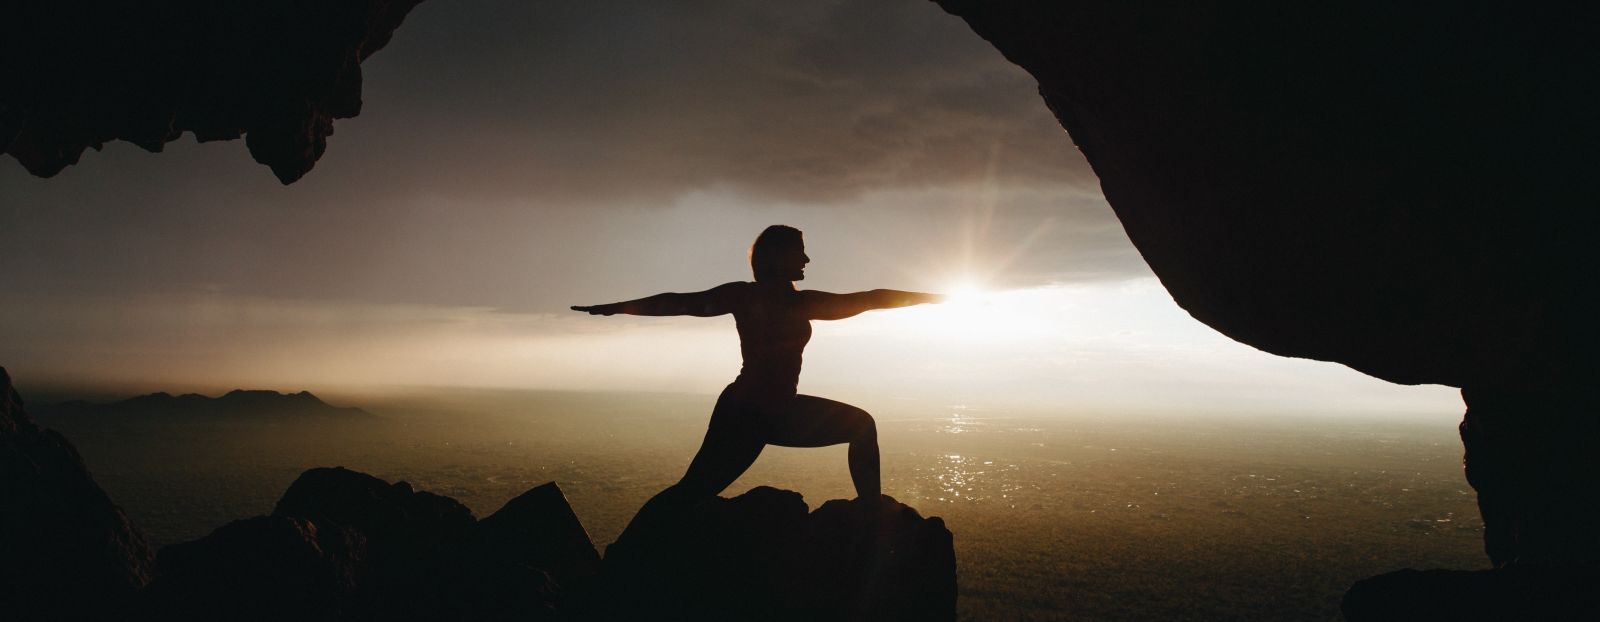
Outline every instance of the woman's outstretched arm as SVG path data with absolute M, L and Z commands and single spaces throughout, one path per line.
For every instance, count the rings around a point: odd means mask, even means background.
M 825 320 L 845 319 L 869 310 L 895 308 L 943 301 L 945 297 L 939 294 L 935 294 L 884 289 L 877 289 L 868 291 L 845 294 L 839 294 L 810 290 L 800 292 L 807 306 L 807 314 L 810 319 Z
M 683 315 L 707 317 L 730 313 L 736 305 L 739 291 L 744 284 L 736 282 L 722 285 L 705 291 L 689 293 L 664 293 L 630 301 L 588 306 L 570 306 L 572 310 L 607 316 L 618 314 L 649 316 L 674 316 Z

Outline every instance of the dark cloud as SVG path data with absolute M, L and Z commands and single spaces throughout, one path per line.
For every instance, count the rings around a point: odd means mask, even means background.
M 828 254 L 818 256 L 817 287 L 908 285 L 920 265 L 956 270 L 964 261 L 1014 285 L 1147 274 L 1100 196 L 1088 168 L 1039 99 L 1033 81 L 955 19 L 923 0 L 834 3 L 654 2 L 573 3 L 502 1 L 422 3 L 387 47 L 364 64 L 366 105 L 361 116 L 341 122 L 315 172 L 283 188 L 235 145 L 174 143 L 157 156 L 117 142 L 51 180 L 33 179 L 14 165 L 0 166 L 0 289 L 60 297 L 207 292 L 240 296 L 486 306 L 549 311 L 589 299 L 747 278 L 741 253 L 759 227 L 780 221 L 801 225 Z M 951 251 L 976 239 L 970 256 Z
M 355 163 L 355 174 L 469 196 L 557 195 L 596 200 L 627 196 L 666 196 L 723 183 L 773 198 L 827 200 L 887 186 L 956 182 L 993 174 L 1021 182 L 1092 183 L 1086 166 L 1039 100 L 1031 78 L 1004 60 L 963 25 L 927 2 L 801 3 L 607 3 L 601 7 L 518 2 L 423 5 L 392 48 L 368 63 L 370 105 L 356 139 L 379 146 L 385 157 Z
M 362 116 L 340 124 L 322 168 L 304 181 L 325 196 L 331 187 L 352 202 L 423 192 L 463 198 L 560 197 L 566 202 L 604 203 L 623 197 L 662 198 L 722 184 L 770 198 L 826 201 L 884 187 L 954 183 L 995 175 L 1017 183 L 1044 182 L 1093 183 L 1093 178 L 1060 127 L 1040 103 L 1032 78 L 1009 63 L 957 19 L 920 0 L 827 3 L 655 2 L 560 3 L 507 0 L 421 4 L 385 51 L 364 63 L 366 104 Z M 232 149 L 216 153 L 217 162 L 162 164 L 203 177 L 246 156 Z

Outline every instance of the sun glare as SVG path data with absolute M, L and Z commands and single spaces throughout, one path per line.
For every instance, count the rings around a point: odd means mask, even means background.
M 946 296 L 946 302 L 956 302 L 969 301 L 978 297 L 984 292 L 984 288 L 974 281 L 969 280 L 953 281 L 938 291 Z
M 1005 320 L 997 315 L 996 292 L 988 291 L 974 281 L 953 282 L 944 292 L 947 297 L 943 303 L 927 308 L 925 329 L 934 332 L 961 339 L 989 339 L 1003 336 L 1006 329 Z
M 905 333 L 925 338 L 931 334 L 958 341 L 993 341 L 1023 338 L 1036 327 L 1037 322 L 1021 317 L 1013 303 L 1017 292 L 989 289 L 975 279 L 953 280 L 933 291 L 946 297 L 941 303 L 914 307 L 885 318 L 885 329 Z

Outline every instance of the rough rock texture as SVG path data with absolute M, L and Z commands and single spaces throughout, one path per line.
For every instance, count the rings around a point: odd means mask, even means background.
M 1392 382 L 1453 385 L 1560 385 L 1594 377 L 1600 297 L 1591 295 L 1599 255 L 1592 249 L 1600 187 L 1592 182 L 1600 123 L 1592 108 L 1600 93 L 1600 21 L 1586 4 L 1521 9 L 1491 4 L 1442 7 L 1420 3 L 1300 3 L 1265 6 L 1251 3 L 939 0 L 941 4 L 1039 80 L 1041 95 L 1089 160 L 1133 243 L 1178 303 L 1199 320 L 1244 343 L 1281 355 L 1336 361 Z
M 1600 185 L 1593 183 L 1600 118 L 1592 112 L 1600 90 L 1600 19 L 1592 6 L 1433 5 L 1418 3 L 1168 3 L 936 0 L 1038 80 L 1043 99 L 1085 154 L 1130 238 L 1179 305 L 1198 319 L 1235 339 L 1279 355 L 1329 360 L 1398 383 L 1438 383 L 1461 387 L 1469 409 L 1462 427 L 1469 480 L 1478 491 L 1492 562 L 1585 563 L 1600 560 L 1594 517 L 1600 515 L 1599 403 L 1590 395 L 1600 364 L 1600 297 L 1593 294 L 1599 255 L 1590 239 L 1600 221 Z
M 1478 493 L 1478 504 L 1485 523 L 1485 550 L 1496 566 L 1513 563 L 1600 562 L 1600 532 L 1594 523 L 1600 514 L 1600 494 L 1594 479 L 1600 475 L 1600 452 L 1594 448 L 1600 436 L 1600 399 L 1588 386 L 1573 386 L 1564 390 L 1542 389 L 1511 390 L 1470 387 L 1461 392 L 1469 408 L 1459 430 L 1465 449 L 1466 478 Z
M 877 506 L 834 500 L 812 513 L 797 493 L 761 487 L 739 497 L 640 514 L 603 562 L 558 486 L 550 483 L 531 489 L 482 521 L 453 499 L 339 467 L 307 470 L 288 488 L 271 515 L 234 521 L 195 541 L 165 546 L 154 559 L 141 536 L 89 477 L 77 455 L 61 436 L 33 425 L 0 367 L 0 617 L 7 620 L 118 619 L 175 621 L 226 620 L 546 620 L 601 619 L 954 620 L 956 588 L 952 537 L 939 518 L 926 518 L 887 497 Z
M 887 498 L 875 509 L 856 501 L 830 501 L 811 514 L 799 493 L 760 486 L 739 497 L 713 500 L 690 507 L 643 509 L 616 543 L 607 548 L 601 579 L 605 607 L 598 617 L 611 619 L 788 620 L 953 620 L 955 616 L 956 582 L 952 537 L 939 518 L 923 518 L 909 507 Z
M 586 531 L 557 485 L 552 482 L 531 489 L 506 503 L 500 510 L 478 522 L 474 536 L 474 555 L 527 565 L 547 571 L 560 585 L 571 587 L 599 573 L 601 559 Z
M 126 604 L 127 599 L 150 580 L 153 557 L 144 537 L 92 479 L 76 449 L 59 433 L 37 427 L 23 410 L 23 403 L 4 368 L 0 368 L 0 617 L 9 620 L 61 619 L 102 619 Z
M 355 603 L 346 619 L 425 620 L 533 620 L 554 618 L 573 593 L 585 591 L 598 569 L 599 558 L 592 543 L 557 485 L 550 483 L 531 489 L 482 521 L 476 521 L 469 510 L 451 498 L 420 491 L 403 482 L 390 484 L 372 476 L 342 468 L 309 469 L 293 483 L 276 506 L 275 515 L 302 518 L 325 528 L 338 527 L 362 536 L 366 549 L 357 570 Z
M 335 527 L 320 527 L 298 518 L 265 516 L 231 522 L 199 540 L 163 547 L 157 558 L 158 578 L 146 589 L 137 617 L 153 620 L 307 620 L 338 620 L 353 609 L 358 565 L 365 553 L 365 541 L 359 533 Z
M 481 523 L 465 507 L 450 498 L 414 490 L 405 482 L 392 483 L 345 468 L 316 468 L 303 473 L 285 493 L 273 515 L 235 521 L 199 540 L 168 546 L 157 557 L 158 577 L 127 612 L 139 620 L 547 620 L 562 617 L 561 609 L 577 610 L 567 593 L 584 593 L 598 570 L 598 554 L 558 487 L 553 482 L 530 490 Z
M 1438 620 L 1478 620 L 1489 621 L 1518 620 L 1600 620 L 1600 593 L 1593 589 L 1600 581 L 1600 567 L 1593 564 L 1513 564 L 1496 569 L 1479 571 L 1403 570 L 1360 581 L 1347 592 L 1341 604 L 1342 614 L 1351 622 Z
M 367 540 L 366 573 L 361 586 L 362 598 L 376 607 L 381 617 L 415 619 L 450 608 L 447 593 L 459 555 L 467 545 L 477 522 L 470 510 L 452 498 L 414 490 L 407 482 L 388 483 L 373 476 L 339 467 L 310 469 L 301 475 L 284 494 L 275 507 L 274 514 L 307 520 L 320 526 L 339 526 L 359 533 Z
M 325 149 L 334 119 L 357 116 L 361 107 L 361 62 L 385 45 L 418 0 L 277 0 L 269 2 L 56 0 L 8 4 L 0 12 L 0 152 L 12 154 L 34 175 L 48 177 L 77 162 L 84 149 L 121 138 L 155 153 L 187 131 L 202 141 L 244 138 L 252 155 L 287 185 L 308 172 Z
M 369 539 L 374 560 L 382 560 L 390 557 L 429 558 L 439 555 L 438 551 L 460 548 L 477 522 L 470 510 L 453 499 L 424 491 L 416 491 L 406 482 L 389 483 L 367 474 L 339 467 L 309 469 L 293 482 L 275 506 L 274 514 L 301 518 L 319 523 L 335 524 L 358 530 Z

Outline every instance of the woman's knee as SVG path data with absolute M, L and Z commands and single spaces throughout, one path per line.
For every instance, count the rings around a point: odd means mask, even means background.
M 875 441 L 877 437 L 877 432 L 875 420 L 870 414 L 861 409 L 857 408 L 855 420 L 855 437 L 861 440 L 870 440 Z

